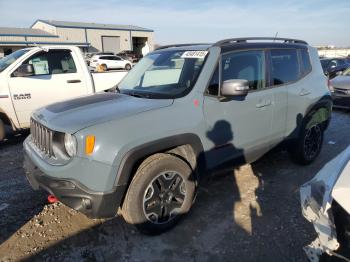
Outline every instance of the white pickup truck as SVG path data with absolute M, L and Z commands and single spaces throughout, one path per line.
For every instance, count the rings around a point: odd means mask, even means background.
M 90 73 L 79 48 L 72 46 L 51 46 L 49 47 L 37 47 L 21 49 L 1 59 L 0 60 L 0 141 L 5 138 L 5 126 L 10 126 L 14 131 L 29 128 L 30 122 L 30 116 L 32 111 L 48 104 L 84 95 L 108 90 L 116 86 L 127 73 L 127 71 L 119 71 L 99 73 Z

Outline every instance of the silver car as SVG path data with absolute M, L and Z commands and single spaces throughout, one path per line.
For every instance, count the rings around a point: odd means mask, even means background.
M 330 89 L 332 92 L 333 103 L 334 107 L 343 108 L 350 108 L 350 68 L 346 70 L 341 74 L 334 78 L 334 79 L 330 80 Z

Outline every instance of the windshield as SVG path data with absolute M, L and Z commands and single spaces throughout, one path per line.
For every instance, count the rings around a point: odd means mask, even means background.
M 0 60 L 0 72 L 2 72 L 4 70 L 20 57 L 25 54 L 25 53 L 29 51 L 29 49 L 21 49 L 1 59 Z
M 120 83 L 118 86 L 121 93 L 122 93 L 149 98 L 176 98 L 181 97 L 189 93 L 194 85 L 203 66 L 207 51 L 162 51 L 158 53 L 152 53 L 143 58 L 126 76 Z

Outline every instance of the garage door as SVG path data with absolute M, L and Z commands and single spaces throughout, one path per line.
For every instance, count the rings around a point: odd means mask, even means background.
M 119 53 L 120 51 L 120 37 L 110 36 L 102 36 L 102 40 L 103 52 L 108 52 Z

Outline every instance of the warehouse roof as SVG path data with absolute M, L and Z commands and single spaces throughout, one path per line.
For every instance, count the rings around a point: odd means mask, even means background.
M 57 38 L 58 36 L 51 34 L 45 31 L 39 29 L 25 28 L 18 28 L 0 27 L 0 36 L 19 36 L 38 37 L 53 37 Z
M 118 30 L 137 31 L 142 31 L 153 32 L 153 30 L 141 27 L 130 25 L 123 25 L 109 24 L 95 23 L 75 22 L 66 21 L 48 20 L 37 20 L 33 25 L 38 22 L 40 21 L 47 24 L 57 27 L 70 28 L 74 28 L 93 29 L 97 29 L 114 30 Z

